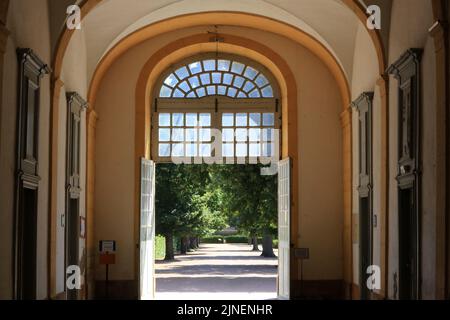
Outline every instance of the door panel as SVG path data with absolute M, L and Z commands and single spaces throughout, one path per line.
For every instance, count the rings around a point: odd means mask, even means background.
M 286 159 L 281 161 L 280 161 L 278 169 L 278 204 L 279 208 L 278 213 L 278 225 L 279 247 L 279 265 L 278 294 L 280 299 L 290 299 L 290 179 L 290 159 Z
M 140 203 L 141 207 L 140 218 L 140 300 L 150 300 L 154 299 L 155 290 L 154 273 L 154 249 L 155 221 L 155 212 L 154 208 L 155 198 L 155 165 L 153 161 L 142 159 L 141 162 L 141 199 Z

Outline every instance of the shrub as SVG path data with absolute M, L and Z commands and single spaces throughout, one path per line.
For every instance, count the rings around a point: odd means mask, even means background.
M 249 240 L 250 239 L 246 236 L 235 235 L 233 236 L 226 236 L 225 239 L 226 243 L 233 243 L 244 244 L 248 244 Z
M 165 237 L 159 235 L 155 237 L 155 260 L 163 260 L 165 257 Z
M 211 244 L 216 244 L 223 243 L 224 238 L 223 236 L 213 235 L 214 236 L 210 236 L 202 238 L 201 239 L 200 243 Z

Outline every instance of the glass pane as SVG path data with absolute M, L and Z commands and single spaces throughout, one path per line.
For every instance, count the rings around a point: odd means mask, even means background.
M 197 144 L 187 144 L 186 147 L 186 156 L 189 157 L 196 157 L 197 155 Z
M 190 63 L 189 68 L 192 74 L 197 74 L 202 72 L 202 67 L 200 62 L 196 62 L 191 64 Z
M 247 125 L 247 114 L 245 113 L 240 113 L 236 114 L 236 126 L 239 127 L 246 127 Z
M 219 73 L 212 73 L 212 80 L 214 84 L 220 84 L 222 82 L 221 79 L 221 74 Z
M 263 141 L 274 141 L 274 129 L 263 129 L 262 131 L 262 135 Z
M 188 93 L 186 97 L 189 98 L 197 98 L 197 96 L 196 96 L 194 91 L 190 91 L 192 92 Z
M 217 90 L 219 95 L 226 95 L 226 93 L 227 87 L 223 86 L 218 86 Z
M 209 86 L 208 85 L 207 90 L 208 95 L 215 95 L 216 93 L 216 87 L 214 86 Z
M 222 115 L 222 126 L 227 127 L 232 127 L 234 124 L 234 114 L 230 113 L 226 113 Z
M 257 89 L 253 90 L 251 93 L 250 91 L 249 97 L 252 98 L 260 98 L 260 94 L 258 90 Z
M 179 78 L 180 79 L 182 80 L 188 77 L 189 75 L 188 69 L 186 67 L 182 67 L 175 72 Z
M 254 80 L 258 73 L 258 71 L 253 68 L 249 66 L 248 66 L 245 71 L 244 76 L 252 80 Z
M 262 145 L 262 156 L 266 157 L 270 157 L 274 155 L 274 151 L 273 144 L 271 143 L 265 143 L 263 144 Z
M 266 126 L 274 126 L 274 124 L 275 118 L 273 113 L 265 113 L 263 116 L 263 125 Z
M 271 86 L 266 86 L 268 87 L 263 88 L 261 91 L 264 98 L 272 98 L 273 96 L 273 90 Z
M 201 87 L 203 88 L 200 88 L 196 90 L 198 97 L 204 97 L 206 96 L 206 92 L 205 88 Z
M 265 76 L 261 74 L 256 78 L 256 80 L 255 81 L 259 88 L 260 86 L 260 88 L 268 84 L 269 82 Z
M 234 157 L 234 144 L 223 144 L 222 149 L 222 155 L 225 157 Z
M 197 129 L 186 129 L 186 137 L 185 141 L 192 142 L 196 142 L 197 140 Z
M 247 81 L 244 86 L 244 91 L 248 93 L 249 92 L 254 88 L 255 88 L 255 86 L 252 82 L 248 81 Z
M 172 156 L 176 157 L 180 157 L 184 156 L 184 144 L 172 144 Z
M 236 157 L 246 157 L 247 155 L 247 144 L 243 143 L 239 143 L 237 144 L 236 145 Z
M 200 144 L 199 148 L 200 148 L 199 152 L 199 156 L 204 157 L 210 157 L 211 155 L 211 145 L 209 144 Z
M 218 63 L 218 70 L 221 71 L 229 71 L 230 67 L 230 61 L 226 60 L 219 60 Z
M 259 142 L 261 137 L 261 130 L 259 129 L 249 129 L 249 140 L 252 142 Z
M 170 88 L 166 86 L 162 86 L 161 88 L 160 95 L 161 98 L 167 98 L 171 97 L 172 92 L 172 88 L 171 90 Z
M 189 77 L 189 82 L 192 88 L 194 88 L 194 89 L 199 87 L 200 85 L 200 81 L 198 77 L 199 76 L 195 76 L 190 78 Z
M 159 126 L 164 127 L 170 126 L 171 124 L 171 120 L 170 122 L 171 117 L 170 113 L 163 113 L 159 114 Z
M 170 144 L 159 144 L 159 156 L 162 157 L 169 157 L 170 155 Z
M 207 85 L 211 83 L 210 74 L 208 73 L 204 74 L 201 74 L 200 77 L 201 81 L 203 86 Z
M 223 79 L 222 83 L 227 85 L 231 85 L 233 80 L 233 75 L 228 73 L 223 75 Z
M 223 129 L 222 132 L 222 141 L 225 142 L 234 142 L 234 129 Z
M 207 142 L 211 141 L 211 129 L 200 129 L 200 141 L 203 142 Z
M 210 127 L 211 125 L 211 114 L 207 113 L 204 113 L 200 114 L 200 126 L 203 127 Z
M 168 76 L 164 82 L 167 85 L 173 88 L 178 82 L 178 80 L 174 74 L 172 72 L 172 74 Z
M 173 97 L 177 98 L 181 98 L 185 97 L 185 93 L 184 93 L 180 90 L 179 89 L 175 89 L 175 93 L 174 91 Z
M 184 129 L 172 129 L 172 141 L 179 142 L 185 141 L 184 140 Z
M 193 127 L 197 125 L 197 114 L 195 113 L 190 113 L 186 114 L 186 126 L 189 127 Z
M 159 129 L 159 141 L 162 142 L 169 142 L 170 140 L 170 134 L 171 130 L 169 129 Z
M 228 88 L 228 92 L 227 95 L 232 98 L 236 97 L 237 91 L 237 89 L 233 88 L 229 87 L 231 88 Z
M 259 113 L 251 113 L 249 116 L 249 126 L 256 127 L 261 125 L 261 114 Z
M 247 133 L 248 135 L 247 129 L 236 129 L 236 141 L 241 142 L 246 142 L 247 140 Z
M 184 126 L 184 114 L 180 113 L 174 113 L 172 116 L 172 122 L 173 126 L 177 127 L 181 127 Z
M 205 60 L 204 62 L 203 60 L 204 70 L 207 71 L 215 71 L 216 69 L 216 61 L 214 60 Z
M 233 86 L 239 88 L 241 88 L 245 80 L 245 79 L 239 76 L 236 76 L 234 80 L 234 82 Z
M 261 155 L 260 148 L 260 144 L 251 143 L 249 146 L 249 156 L 252 157 L 259 157 Z
M 180 83 L 179 88 L 180 88 L 185 92 L 189 92 L 191 89 L 188 84 L 187 81 L 184 81 Z
M 231 70 L 232 72 L 238 74 L 242 74 L 243 71 L 245 67 L 246 66 L 241 63 L 235 62 L 233 62 Z
M 247 96 L 243 91 L 239 91 L 239 93 L 237 97 L 240 98 L 247 98 Z

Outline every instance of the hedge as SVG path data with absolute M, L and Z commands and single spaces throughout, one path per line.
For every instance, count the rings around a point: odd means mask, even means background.
M 165 257 L 165 237 L 159 235 L 155 237 L 155 259 L 158 260 L 163 260 Z

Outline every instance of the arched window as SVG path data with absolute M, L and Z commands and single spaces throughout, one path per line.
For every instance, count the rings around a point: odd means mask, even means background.
M 154 93 L 155 97 L 152 115 L 152 158 L 161 162 L 170 161 L 174 158 L 208 158 L 219 154 L 228 159 L 237 158 L 239 162 L 255 163 L 262 157 L 272 158 L 279 143 L 277 130 L 280 126 L 280 120 L 278 88 L 273 76 L 265 67 L 251 60 L 233 55 L 219 55 L 211 53 L 193 57 L 178 63 L 162 74 L 155 87 Z M 217 130 L 220 130 L 220 150 L 217 150 L 217 144 L 212 143 L 217 140 Z

